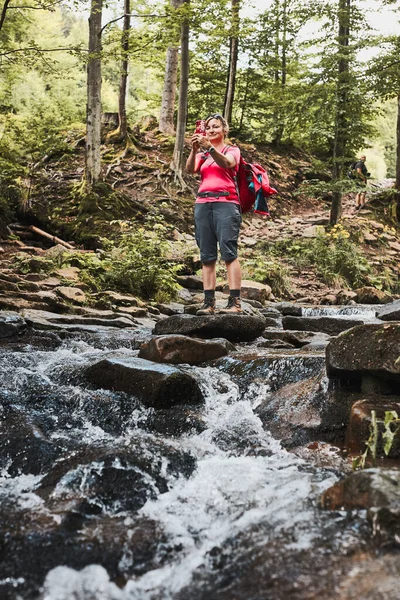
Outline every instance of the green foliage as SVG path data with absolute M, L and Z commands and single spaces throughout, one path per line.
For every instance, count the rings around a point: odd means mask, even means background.
M 245 261 L 243 269 L 245 277 L 252 279 L 260 283 L 267 284 L 270 286 L 275 297 L 280 298 L 287 296 L 290 292 L 290 283 L 288 270 L 281 262 L 271 255 L 257 255 L 256 257 Z
M 166 257 L 169 247 L 168 242 L 162 239 L 166 229 L 161 225 L 155 225 L 151 234 L 142 229 L 133 232 L 124 234 L 118 246 L 113 248 L 103 260 L 107 268 L 104 279 L 106 287 L 112 286 L 123 291 L 138 295 L 145 299 L 154 299 L 161 301 L 173 298 L 176 294 L 178 287 L 176 280 L 176 275 L 182 265 L 174 265 L 169 262 Z
M 48 273 L 63 266 L 77 266 L 80 270 L 80 278 L 95 292 L 111 289 L 139 296 L 146 300 L 167 301 L 175 297 L 179 287 L 176 281 L 177 272 L 182 268 L 182 264 L 174 264 L 167 258 L 170 248 L 169 242 L 165 239 L 166 229 L 163 225 L 155 224 L 151 232 L 141 229 L 125 231 L 117 242 L 104 241 L 105 249 L 94 253 L 83 254 L 74 252 L 65 252 L 53 259 L 35 259 L 32 265 L 32 259 L 24 260 L 20 266 L 20 270 L 24 272 L 32 270 Z M 130 226 L 126 223 L 121 223 L 126 229 Z
M 333 285 L 348 285 L 355 288 L 369 283 L 369 276 L 373 271 L 357 246 L 350 239 L 349 233 L 340 225 L 335 225 L 328 234 L 318 234 L 316 238 L 295 240 L 283 240 L 275 245 L 275 252 L 279 252 L 288 259 L 294 261 L 297 265 L 314 266 L 317 273 L 326 284 Z
M 375 467 L 378 450 L 380 442 L 382 442 L 385 456 L 389 455 L 394 443 L 400 432 L 400 420 L 397 412 L 393 410 L 391 411 L 385 411 L 385 416 L 383 420 L 376 417 L 376 413 L 373 409 L 371 412 L 371 420 L 369 437 L 366 443 L 366 448 L 362 455 L 356 457 L 353 461 L 353 469 L 364 469 L 369 456 L 372 462 L 372 466 Z

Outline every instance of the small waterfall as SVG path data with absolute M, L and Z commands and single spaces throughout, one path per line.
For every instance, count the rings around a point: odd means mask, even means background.
M 318 316 L 341 317 L 341 318 L 350 317 L 353 319 L 358 317 L 362 320 L 375 321 L 377 311 L 383 306 L 379 305 L 350 305 L 348 306 L 329 306 L 307 307 L 302 307 L 301 314 L 304 317 Z

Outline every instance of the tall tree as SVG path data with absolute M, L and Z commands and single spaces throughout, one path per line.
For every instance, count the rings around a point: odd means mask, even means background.
M 336 181 L 341 178 L 343 171 L 343 167 L 346 156 L 346 150 L 349 132 L 348 121 L 348 97 L 349 75 L 350 58 L 349 51 L 350 0 L 339 0 L 338 9 L 338 70 L 335 111 L 335 133 L 333 149 L 333 165 L 332 170 L 333 180 Z M 330 224 L 335 225 L 341 217 L 341 209 L 342 193 L 339 189 L 332 192 L 332 201 L 330 215 Z
M 232 112 L 235 92 L 237 67 L 239 47 L 239 35 L 240 13 L 240 0 L 231 0 L 231 33 L 230 38 L 229 61 L 228 74 L 224 106 L 224 118 L 230 123 L 232 119 Z
M 164 85 L 161 105 L 159 127 L 160 131 L 168 135 L 173 135 L 175 131 L 174 122 L 174 116 L 177 80 L 179 53 L 179 39 L 176 44 L 171 45 L 167 48 L 166 63 L 164 81 Z M 183 4 L 183 0 L 170 0 L 170 2 L 172 9 L 177 9 Z
M 101 169 L 100 151 L 101 139 L 101 52 L 102 48 L 101 39 L 102 0 L 91 0 L 91 4 L 89 20 L 89 53 L 87 69 L 87 107 L 86 130 L 86 162 L 85 179 L 88 190 L 99 181 Z
M 124 0 L 124 11 L 123 28 L 121 44 L 122 55 L 121 68 L 119 87 L 118 112 L 119 121 L 118 130 L 119 136 L 122 141 L 127 141 L 127 117 L 126 110 L 127 88 L 129 69 L 129 41 L 131 21 L 130 20 L 130 0 Z
M 186 126 L 188 98 L 189 66 L 189 16 L 188 12 L 190 0 L 184 0 L 187 10 L 182 22 L 181 29 L 181 50 L 180 73 L 179 98 L 175 144 L 170 168 L 174 171 L 176 180 L 180 182 L 183 187 L 184 185 L 182 174 L 184 141 Z

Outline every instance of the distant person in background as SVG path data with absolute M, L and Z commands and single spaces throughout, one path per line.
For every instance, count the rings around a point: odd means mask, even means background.
M 355 200 L 356 202 L 356 210 L 358 210 L 365 204 L 366 198 L 366 189 L 368 177 L 370 176 L 365 165 L 366 157 L 364 154 L 355 165 L 354 169 L 356 176 L 356 184 L 360 191 L 357 192 Z

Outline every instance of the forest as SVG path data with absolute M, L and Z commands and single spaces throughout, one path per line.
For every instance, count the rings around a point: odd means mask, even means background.
M 244 142 L 267 143 L 277 150 L 295 146 L 314 157 L 316 171 L 327 168 L 331 176 L 324 189 L 332 194 L 331 223 L 335 224 L 340 217 L 342 194 L 348 190 L 347 168 L 361 150 L 368 149 L 369 163 L 377 178 L 395 178 L 395 188 L 400 190 L 399 57 L 400 36 L 394 25 L 390 33 L 374 28 L 374 16 L 382 5 L 393 25 L 399 21 L 399 2 L 392 0 L 355 2 L 351 0 L 303 1 L 272 0 L 260 8 L 239 0 L 172 0 L 168 2 L 117 2 L 103 6 L 101 0 L 91 2 L 35 1 L 31 2 L 4 0 L 0 17 L 1 70 L 0 89 L 0 190 L 3 216 L 12 203 L 26 201 L 35 185 L 35 172 L 49 157 L 69 151 L 68 138 L 86 135 L 86 158 L 82 181 L 87 191 L 102 179 L 101 114 L 118 113 L 111 141 L 125 143 L 127 152 L 135 149 L 134 126 L 145 117 L 155 117 L 161 132 L 175 138 L 170 167 L 177 182 L 181 181 L 185 138 L 197 118 L 220 111 L 231 123 L 231 136 Z
M 0 598 L 6 600 L 369 600 L 398 600 L 400 468 L 400 0 L 108 0 L 0 0 Z M 277 193 L 267 197 L 270 214 L 241 213 L 235 205 L 242 279 L 230 287 L 228 260 L 214 262 L 208 290 L 197 246 L 193 212 L 200 177 L 185 167 L 196 122 L 210 115 L 216 123 L 229 122 L 228 145 L 237 145 L 244 160 L 264 166 Z M 360 157 L 367 156 L 366 204 L 355 205 L 361 187 L 349 175 Z M 221 145 L 208 148 L 215 160 L 226 161 L 222 125 L 218 125 Z

